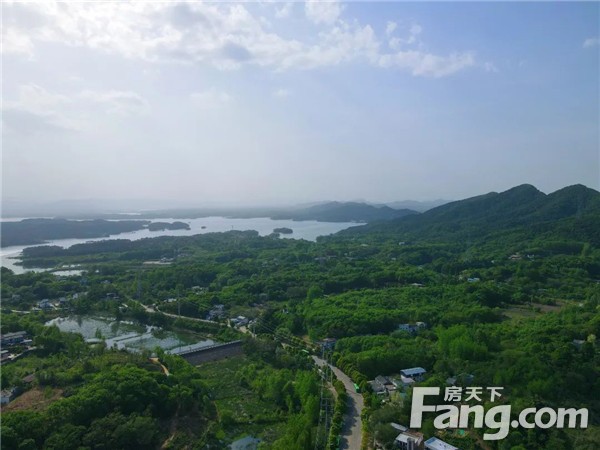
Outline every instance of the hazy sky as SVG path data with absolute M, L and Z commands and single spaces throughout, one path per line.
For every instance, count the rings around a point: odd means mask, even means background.
M 3 199 L 50 201 L 61 199 L 116 198 L 168 199 L 189 204 L 220 201 L 256 204 L 361 199 L 377 201 L 444 198 L 457 199 L 530 182 L 546 193 L 574 183 L 600 188 L 599 136 L 599 3 L 391 3 L 288 3 L 267 1 L 247 3 L 45 3 L 3 4 L 3 134 Z

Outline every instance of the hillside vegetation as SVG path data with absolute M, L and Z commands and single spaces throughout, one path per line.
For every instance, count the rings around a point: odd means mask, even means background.
M 409 423 L 411 388 L 388 398 L 372 393 L 368 381 L 379 375 L 396 376 L 407 367 L 423 367 L 428 375 L 416 385 L 446 387 L 448 377 L 463 381 L 468 374 L 474 386 L 504 386 L 503 402 L 512 405 L 513 418 L 526 407 L 588 408 L 591 416 L 588 429 L 511 429 L 506 439 L 482 444 L 483 429 L 467 429 L 462 433 L 438 433 L 427 415 L 421 431 L 427 436 L 438 436 L 462 449 L 509 450 L 536 449 L 592 450 L 600 447 L 600 285 L 600 193 L 582 186 L 572 186 L 547 195 L 527 185 L 436 207 L 424 213 L 366 225 L 310 242 L 244 232 L 213 233 L 183 237 L 162 237 L 137 241 L 119 240 L 77 245 L 70 248 L 40 247 L 25 250 L 25 264 L 55 266 L 78 263 L 85 272 L 80 276 L 58 277 L 48 273 L 15 274 L 2 269 L 2 333 L 25 327 L 41 337 L 41 352 L 24 357 L 3 369 L 3 383 L 13 383 L 34 370 L 40 387 L 49 387 L 50 404 L 45 411 L 3 411 L 2 424 L 10 441 L 27 448 L 68 448 L 64 441 L 97 449 L 89 442 L 102 430 L 110 448 L 129 448 L 126 435 L 153 429 L 138 448 L 159 448 L 177 430 L 169 448 L 204 448 L 205 444 L 225 445 L 246 432 L 263 439 L 262 448 L 313 449 L 319 416 L 315 391 L 319 379 L 306 354 L 322 338 L 337 338 L 331 359 L 360 387 L 365 399 L 365 440 L 391 449 L 396 432 L 389 423 Z M 175 374 L 172 381 L 137 356 L 85 350 L 80 338 L 59 336 L 27 324 L 36 314 L 99 313 L 166 327 L 188 328 L 227 340 L 240 338 L 238 331 L 220 325 L 173 318 L 144 309 L 142 305 L 168 313 L 204 319 L 218 307 L 220 324 L 243 314 L 257 337 L 246 340 L 244 360 L 186 369 L 180 360 L 164 358 Z M 11 310 L 31 311 L 41 299 L 69 299 L 66 309 L 20 315 Z M 162 257 L 171 261 L 163 265 L 143 264 Z M 227 371 L 227 382 L 220 383 L 217 371 Z M 408 332 L 406 325 L 422 324 Z

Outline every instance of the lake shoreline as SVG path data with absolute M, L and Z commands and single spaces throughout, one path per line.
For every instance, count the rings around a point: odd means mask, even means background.
M 300 221 L 288 219 L 275 220 L 268 217 L 254 218 L 231 218 L 220 216 L 212 216 L 186 220 L 189 229 L 153 231 L 146 229 L 115 234 L 106 237 L 90 238 L 71 238 L 50 240 L 43 244 L 9 246 L 0 248 L 1 265 L 8 268 L 18 274 L 33 271 L 48 271 L 54 268 L 25 268 L 20 264 L 22 252 L 26 248 L 54 245 L 67 248 L 73 245 L 106 240 L 124 239 L 132 241 L 147 238 L 153 238 L 165 236 L 191 236 L 200 234 L 225 232 L 235 230 L 241 231 L 250 230 L 256 231 L 262 236 L 269 236 L 275 228 L 285 227 L 294 229 L 293 235 L 280 235 L 281 239 L 303 239 L 316 242 L 317 237 L 333 234 L 348 228 L 365 225 L 357 222 L 322 222 L 314 220 Z M 165 218 L 161 217 L 156 219 L 176 221 L 176 218 Z

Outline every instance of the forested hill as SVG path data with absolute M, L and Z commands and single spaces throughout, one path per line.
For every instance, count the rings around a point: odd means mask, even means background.
M 358 221 L 365 222 L 384 221 L 403 217 L 418 214 L 416 211 L 405 209 L 394 209 L 387 206 L 375 206 L 364 203 L 350 202 L 329 202 L 301 209 L 281 212 L 271 216 L 272 219 L 313 220 L 329 222 L 343 222 Z
M 48 240 L 73 238 L 86 239 L 105 237 L 111 235 L 141 230 L 147 227 L 152 231 L 164 229 L 189 229 L 189 225 L 181 222 L 168 223 L 162 222 L 153 222 L 146 220 L 122 220 L 114 221 L 95 219 L 97 220 L 77 220 L 36 218 L 38 219 L 27 219 L 16 222 L 1 222 L 0 227 L 1 234 L 0 243 L 1 247 L 17 245 L 41 244 Z
M 340 235 L 363 234 L 367 233 L 380 234 L 394 234 L 406 239 L 473 239 L 485 236 L 491 233 L 513 230 L 520 230 L 525 233 L 550 231 L 558 237 L 567 237 L 600 243 L 600 193 L 582 185 L 569 186 L 547 195 L 530 185 L 524 184 L 501 193 L 494 192 L 446 204 L 420 214 L 393 220 L 385 223 L 371 224 L 363 227 L 344 230 Z

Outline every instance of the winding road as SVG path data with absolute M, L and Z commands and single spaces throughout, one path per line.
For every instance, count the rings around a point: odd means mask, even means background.
M 141 306 L 142 306 L 144 310 L 148 313 L 159 313 L 172 318 L 181 319 L 185 319 L 193 321 L 200 322 L 222 326 L 226 326 L 226 324 L 219 322 L 198 318 L 168 313 L 159 310 L 158 307 L 153 307 L 146 305 L 135 299 L 130 299 Z
M 346 412 L 344 416 L 344 424 L 342 429 L 340 449 L 355 450 L 360 450 L 362 441 L 362 421 L 361 416 L 364 406 L 364 402 L 362 394 L 355 392 L 354 383 L 351 378 L 335 366 L 329 365 L 329 366 L 338 379 L 344 384 L 348 397 L 348 403 Z M 148 313 L 161 313 L 167 316 L 175 318 L 183 317 L 175 314 L 165 313 L 154 309 L 137 301 Z M 322 367 L 328 363 L 319 357 L 313 355 L 312 358 L 317 366 Z M 187 319 L 202 322 L 206 322 L 221 325 L 225 324 L 197 318 L 185 317 Z
M 344 385 L 349 398 L 347 409 L 344 419 L 344 425 L 342 429 L 342 441 L 340 447 L 341 449 L 360 450 L 362 441 L 362 421 L 361 416 L 364 406 L 364 401 L 361 394 L 355 392 L 353 381 L 348 376 L 335 366 L 329 365 L 335 375 Z M 311 356 L 317 366 L 321 367 L 327 364 L 326 361 L 316 356 Z

